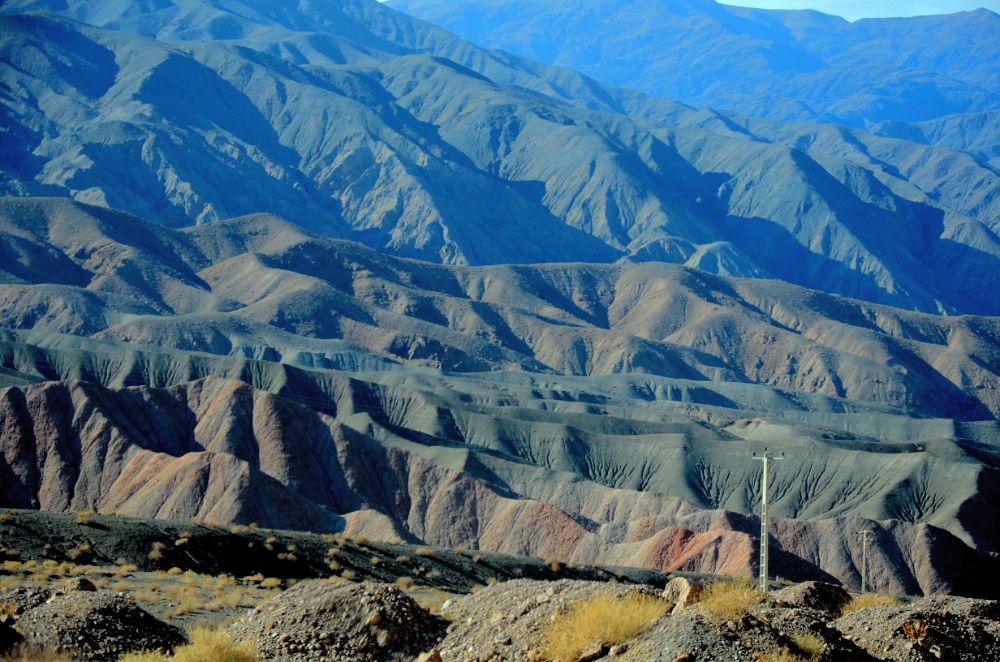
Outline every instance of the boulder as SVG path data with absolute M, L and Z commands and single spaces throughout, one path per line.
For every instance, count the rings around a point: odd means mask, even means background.
M 663 591 L 662 596 L 663 598 L 674 605 L 672 613 L 677 613 L 694 604 L 699 600 L 704 585 L 701 581 L 680 577 L 674 577 L 668 582 Z

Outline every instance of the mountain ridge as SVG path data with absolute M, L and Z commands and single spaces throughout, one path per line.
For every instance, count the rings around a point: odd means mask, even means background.
M 174 226 L 258 212 L 277 213 L 318 234 L 351 238 L 408 257 L 450 263 L 669 261 L 740 275 L 766 274 L 817 289 L 930 312 L 995 314 L 1000 308 L 999 287 L 978 287 L 1000 258 L 1000 174 L 964 153 L 833 127 L 792 126 L 693 109 L 602 85 L 576 74 L 485 51 L 370 2 L 344 2 L 330 15 L 296 11 L 284 22 L 319 28 L 325 15 L 330 27 L 314 34 L 259 21 L 247 38 L 205 42 L 219 11 L 204 3 L 187 0 L 169 6 L 191 9 L 197 29 L 181 30 L 168 12 L 135 29 L 175 40 L 150 42 L 145 37 L 91 27 L 43 14 L 12 14 L 31 2 L 4 5 L 6 59 L 36 55 L 4 70 L 10 79 L 3 120 L 25 157 L 5 170 L 4 191 L 17 195 L 55 193 L 127 211 Z M 44 63 L 68 58 L 98 83 L 82 91 Z M 179 78 L 207 103 L 178 102 Z M 72 3 L 64 13 L 101 22 L 85 13 L 86 6 Z M 231 107 L 239 119 L 213 112 L 211 106 Z M 376 36 L 387 50 L 373 51 Z M 424 52 L 404 47 L 418 41 Z M 452 52 L 459 63 L 440 59 Z

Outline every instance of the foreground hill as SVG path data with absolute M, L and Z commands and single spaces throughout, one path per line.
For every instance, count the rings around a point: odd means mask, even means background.
M 680 263 L 725 276 L 771 276 L 819 290 L 927 312 L 994 314 L 1000 313 L 1000 175 L 969 153 L 835 127 L 794 125 L 729 116 L 598 84 L 580 74 L 485 50 L 371 0 L 281 5 L 250 0 L 221 7 L 205 0 L 179 0 L 158 4 L 68 2 L 59 4 L 19 0 L 5 3 L 0 18 L 5 150 L 0 160 L 0 191 L 17 195 L 61 195 L 124 210 L 173 227 L 258 212 L 276 213 L 318 234 L 353 239 L 399 255 L 450 264 L 647 261 Z
M 550 662 L 584 662 L 600 659 L 673 662 L 692 658 L 800 662 L 961 659 L 970 662 L 992 662 L 1000 649 L 997 601 L 941 596 L 899 599 L 881 595 L 853 595 L 842 587 L 824 582 L 782 583 L 766 596 L 740 580 L 569 565 L 533 559 L 381 543 L 340 535 L 308 536 L 244 527 L 229 532 L 218 528 L 85 515 L 73 520 L 8 511 L 0 513 L 12 529 L 49 534 L 52 542 L 41 557 L 6 561 L 0 571 L 0 601 L 6 612 L 0 627 L 0 655 L 16 647 L 9 660 L 69 659 L 91 662 L 167 662 L 171 660 L 349 660 L 357 662 L 526 659 Z M 127 553 L 112 565 L 105 561 L 108 541 L 122 549 L 124 540 L 144 546 L 134 564 Z M 96 544 L 74 547 L 73 559 L 58 563 L 63 543 L 75 545 L 91 539 Z M 297 579 L 305 562 L 314 563 L 316 579 Z M 271 576 L 241 574 L 260 563 Z M 212 568 L 240 573 L 212 575 Z M 199 572 L 181 568 L 200 564 Z

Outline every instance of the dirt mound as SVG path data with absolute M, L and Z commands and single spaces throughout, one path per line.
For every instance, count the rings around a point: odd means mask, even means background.
M 811 581 L 798 584 L 776 591 L 772 596 L 780 605 L 788 607 L 802 607 L 821 611 L 833 614 L 839 614 L 844 605 L 850 601 L 851 595 L 842 587 L 828 583 Z
M 69 653 L 76 659 L 97 662 L 105 662 L 127 653 L 148 650 L 172 651 L 174 647 L 187 641 L 180 630 L 160 621 L 139 607 L 131 598 L 108 592 L 75 592 L 61 595 L 57 594 L 44 604 L 28 610 L 17 621 L 17 629 L 24 637 L 25 644 L 29 649 L 52 650 Z
M 1000 602 L 958 598 L 931 597 L 910 604 L 870 608 L 858 611 L 836 620 L 833 624 L 840 632 L 879 659 L 907 662 L 930 660 L 961 660 L 965 662 L 986 662 L 1000 659 Z
M 324 580 L 308 580 L 297 584 L 236 622 L 229 631 L 236 642 L 251 641 L 267 660 L 349 660 L 353 662 L 384 662 L 392 660 L 411 660 L 422 652 L 433 647 L 444 635 L 446 623 L 428 612 L 394 586 L 364 582 L 356 584 L 337 585 Z
M 0 614 L 2 614 L 5 606 L 13 617 L 17 617 L 29 610 L 44 604 L 52 597 L 52 592 L 46 589 L 40 588 L 19 587 L 15 589 L 0 595 Z
M 767 623 L 751 615 L 714 626 L 695 610 L 687 610 L 659 621 L 631 645 L 625 658 L 636 662 L 648 660 L 754 660 L 754 653 L 774 651 L 794 647 L 790 639 Z
M 584 581 L 562 580 L 550 582 L 529 580 L 514 580 L 490 586 L 479 592 L 460 599 L 442 609 L 442 615 L 452 621 L 447 635 L 438 648 L 444 660 L 460 660 L 473 657 L 484 660 L 526 660 L 531 658 L 542 639 L 545 627 L 553 617 L 575 603 L 603 593 L 618 597 L 639 591 L 657 595 L 651 588 Z

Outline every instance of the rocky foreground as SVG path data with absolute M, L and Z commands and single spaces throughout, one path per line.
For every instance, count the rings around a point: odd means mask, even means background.
M 302 581 L 239 618 L 225 630 L 232 643 L 264 660 L 380 662 L 390 660 L 450 661 L 561 660 L 580 662 L 600 659 L 685 661 L 716 660 L 796 661 L 941 660 L 1000 660 L 1000 602 L 938 596 L 907 603 L 870 596 L 855 598 L 838 586 L 811 582 L 791 586 L 764 597 L 745 585 L 724 582 L 713 585 L 677 577 L 664 588 L 571 580 L 550 581 L 516 580 L 494 584 L 478 592 L 445 601 L 436 614 L 420 605 L 401 587 L 383 583 L 320 579 Z M 128 595 L 98 590 L 85 581 L 58 592 L 20 589 L 0 595 L 0 649 L 18 646 L 26 657 L 44 650 L 65 655 L 67 660 L 112 661 L 131 651 L 156 650 L 168 653 L 185 640 L 180 631 L 143 611 Z M 637 634 L 611 641 L 598 634 L 589 642 L 586 607 L 604 599 L 625 606 L 638 597 L 659 616 L 639 625 Z M 562 627 L 583 643 L 576 648 L 554 649 L 551 630 Z M 607 618 L 627 620 L 635 615 L 623 608 Z

